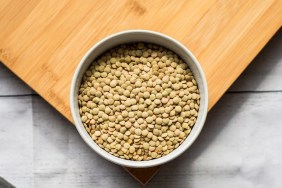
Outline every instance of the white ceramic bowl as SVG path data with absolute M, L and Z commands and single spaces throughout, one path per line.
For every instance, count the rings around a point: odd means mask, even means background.
M 76 70 L 72 80 L 70 95 L 71 113 L 77 129 L 83 139 L 93 150 L 106 159 L 112 162 L 123 166 L 137 168 L 145 168 L 160 165 L 169 161 L 177 157 L 190 147 L 193 142 L 195 141 L 202 129 L 205 121 L 208 109 L 208 92 L 206 79 L 202 69 L 196 58 L 193 55 L 186 47 L 176 40 L 163 34 L 152 31 L 142 30 L 129 30 L 121 32 L 109 36 L 94 45 L 85 55 L 80 62 Z M 126 43 L 139 42 L 145 42 L 158 44 L 177 53 L 189 66 L 197 82 L 200 94 L 200 105 L 197 120 L 191 132 L 183 143 L 176 149 L 167 155 L 160 158 L 146 161 L 135 161 L 118 158 L 99 147 L 91 138 L 85 129 L 80 119 L 78 101 L 78 92 L 82 78 L 85 72 L 94 59 L 95 59 L 104 52 L 118 45 Z

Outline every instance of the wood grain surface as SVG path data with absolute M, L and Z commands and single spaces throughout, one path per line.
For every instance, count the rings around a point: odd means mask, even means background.
M 69 106 L 69 92 L 71 80 L 75 69 L 81 58 L 93 44 L 110 34 L 127 29 L 148 29 L 164 33 L 175 38 L 184 44 L 195 54 L 203 68 L 207 78 L 209 90 L 209 107 L 211 108 L 246 67 L 266 43 L 282 25 L 282 0 L 275 0 L 234 0 L 205 0 L 201 1 L 193 0 L 181 0 L 177 1 L 163 0 L 150 1 L 126 0 L 107 1 L 91 0 L 74 1 L 68 0 L 62 1 L 48 0 L 16 1 L 0 0 L 0 60 L 10 69 L 29 85 L 68 119 L 72 122 Z M 148 171 L 128 170 L 135 176 L 144 183 L 151 178 L 159 167 L 155 167 Z

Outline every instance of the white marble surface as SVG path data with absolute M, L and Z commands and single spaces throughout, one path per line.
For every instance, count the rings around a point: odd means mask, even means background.
M 1 96 L 0 101 L 0 176 L 12 182 L 18 186 L 24 185 L 24 187 L 32 187 L 33 175 L 32 169 L 33 167 L 33 129 L 32 108 L 31 97 L 20 97 L 2 98 Z
M 261 187 L 282 188 L 282 135 L 282 64 L 281 53 L 282 37 L 281 32 L 270 43 L 255 60 L 255 61 L 224 96 L 208 115 L 207 122 L 199 138 L 188 151 L 178 158 L 162 167 L 158 173 L 146 187 L 160 187 L 164 188 L 177 187 L 244 187 Z M 107 188 L 118 187 L 123 188 L 142 187 L 120 167 L 101 158 L 86 145 L 79 136 L 75 128 L 39 96 L 29 94 L 34 92 L 26 86 L 15 76 L 2 65 L 0 66 L 0 175 L 17 187 L 30 188 L 37 188 L 64 187 L 68 188 L 85 187 L 103 187 Z M 263 62 L 267 59 L 267 63 Z

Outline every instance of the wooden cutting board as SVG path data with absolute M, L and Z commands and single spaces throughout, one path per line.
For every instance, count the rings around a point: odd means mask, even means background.
M 72 121 L 69 105 L 69 93 L 71 80 L 76 67 L 80 60 L 90 47 L 109 34 L 128 29 L 148 29 L 164 33 L 173 37 L 185 44 L 197 57 L 204 70 L 208 81 L 209 93 L 209 109 L 213 106 L 258 53 L 267 42 L 281 26 L 282 20 L 282 0 L 167 0 L 67 0 L 0 0 L 0 60 L 17 75 L 29 85 L 69 120 Z M 133 169 L 127 168 L 127 171 L 143 184 L 149 181 L 159 167 L 145 169 Z

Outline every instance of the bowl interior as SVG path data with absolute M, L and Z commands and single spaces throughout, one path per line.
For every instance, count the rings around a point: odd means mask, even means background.
M 181 154 L 193 143 L 199 134 L 204 124 L 206 118 L 208 105 L 208 95 L 206 79 L 199 63 L 189 50 L 187 49 L 180 43 L 174 39 L 160 33 L 142 30 L 129 30 L 112 35 L 102 40 L 92 47 L 83 58 L 77 68 L 73 78 L 71 89 L 71 109 L 73 118 L 78 131 L 86 143 L 99 154 L 105 158 L 119 165 L 137 168 L 143 168 L 155 166 L 168 162 Z M 139 41 L 157 44 L 173 51 L 181 57 L 189 66 L 197 82 L 201 98 L 200 103 L 197 120 L 189 135 L 179 147 L 167 155 L 160 158 L 147 161 L 135 161 L 118 158 L 99 147 L 91 138 L 85 129 L 80 119 L 78 101 L 78 92 L 83 75 L 92 62 L 103 53 L 111 48 L 124 43 L 141 42 Z

